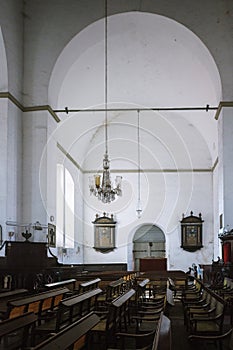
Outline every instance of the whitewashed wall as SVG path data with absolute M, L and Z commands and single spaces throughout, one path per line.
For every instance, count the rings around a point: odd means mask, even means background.
M 16 221 L 21 219 L 22 209 L 22 116 L 21 110 L 5 97 L 0 100 L 0 131 L 1 135 L 0 140 L 0 162 L 1 166 L 0 197 L 1 208 L 0 213 L 0 223 L 3 228 L 3 240 L 8 239 L 8 231 L 12 229 L 6 226 L 6 221 L 11 220 Z M 9 92 L 20 101 L 22 97 L 23 75 L 23 22 L 22 9 L 23 3 L 20 1 L 16 2 L 11 0 L 9 1 L 0 1 L 0 93 Z
M 31 0 L 25 1 L 24 17 L 22 13 L 24 3 L 16 0 L 0 1 L 0 25 L 3 36 L 0 47 L 5 47 L 7 65 L 2 59 L 0 72 L 7 72 L 8 81 L 0 79 L 0 91 L 8 91 L 26 106 L 36 106 L 51 103 L 52 107 L 56 107 L 60 86 L 58 82 L 62 83 L 67 70 L 61 70 L 55 85 L 49 95 L 48 88 L 53 68 L 62 51 L 72 38 L 87 25 L 103 17 L 102 1 L 96 0 L 93 9 L 93 1 L 85 1 L 85 4 L 72 0 L 61 2 L 50 1 L 46 3 Z M 53 118 L 45 112 L 25 113 L 21 124 L 21 112 L 19 108 L 11 105 L 10 101 L 2 98 L 0 115 L 1 129 L 1 163 L 4 170 L 1 174 L 0 188 L 1 192 L 1 223 L 3 227 L 6 219 L 35 221 L 39 218 L 42 222 L 55 213 L 54 200 L 45 197 L 45 208 L 42 198 L 37 197 L 39 186 L 38 166 L 42 152 L 48 141 L 48 119 Z M 219 0 L 214 3 L 210 0 L 203 2 L 198 1 L 192 4 L 192 12 L 185 2 L 174 1 L 169 5 L 163 1 L 142 3 L 141 8 L 136 0 L 129 3 L 111 3 L 110 14 L 128 11 L 142 11 L 160 14 L 176 20 L 189 28 L 204 42 L 213 56 L 221 76 L 223 99 L 233 100 L 233 73 L 231 67 L 233 59 L 233 52 L 231 23 L 232 3 L 225 4 Z M 211 261 L 213 250 L 212 241 L 216 241 L 219 213 L 216 205 L 213 210 L 213 198 L 215 205 L 219 199 L 221 203 L 219 211 L 226 210 L 227 216 L 231 217 L 232 195 L 225 201 L 226 194 L 231 192 L 226 188 L 220 195 L 224 198 L 218 198 L 218 182 L 215 175 L 213 182 L 212 174 L 195 173 L 193 197 L 190 202 L 173 210 L 174 219 L 166 223 L 166 217 L 170 215 L 168 206 L 163 215 L 155 220 L 164 230 L 167 240 L 167 251 L 170 268 L 186 268 L 186 262 L 180 259 L 180 237 L 179 228 L 174 226 L 180 219 L 180 215 L 184 212 L 188 214 L 190 210 L 202 212 L 204 222 L 204 243 L 208 246 L 192 256 L 207 263 Z M 135 211 L 132 199 L 124 213 L 117 212 L 118 227 L 117 234 L 118 250 L 107 255 L 93 252 L 93 228 L 90 222 L 95 218 L 96 208 L 88 205 L 80 194 L 78 203 L 80 214 L 77 225 L 77 236 L 82 231 L 84 248 L 83 255 L 77 256 L 77 261 L 91 262 L 102 261 L 129 262 L 129 249 L 137 223 L 134 219 Z M 46 164 L 42 178 L 47 195 L 49 187 L 54 188 L 54 169 L 55 163 L 53 159 L 50 173 Z M 153 190 L 143 219 L 147 223 L 155 223 Z M 230 160 L 227 164 L 227 173 L 222 176 L 219 172 L 219 179 L 225 178 L 229 188 L 232 170 Z M 232 112 L 227 112 L 223 132 L 233 129 L 229 122 Z M 229 133 L 223 156 L 231 159 L 232 149 L 226 150 L 230 144 L 230 135 Z M 87 191 L 87 179 L 85 174 L 83 191 Z M 75 62 L 75 56 L 70 55 L 70 66 Z M 215 95 L 221 98 L 221 86 Z M 136 179 L 132 179 L 131 187 L 136 187 Z M 189 260 L 190 252 L 184 255 Z M 170 192 L 172 203 L 174 192 Z M 6 239 L 7 228 L 3 231 Z M 54 156 L 49 151 L 51 160 Z M 159 193 L 154 193 L 156 200 Z M 98 207 L 100 213 L 104 208 Z M 213 165 L 216 159 L 211 159 Z M 208 21 L 205 19 L 208 12 Z M 9 139 L 13 136 L 14 142 Z

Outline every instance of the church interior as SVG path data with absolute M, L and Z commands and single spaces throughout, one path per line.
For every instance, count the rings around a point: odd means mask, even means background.
M 140 0 L 0 0 L 0 162 L 1 166 L 0 197 L 0 349 L 108 349 L 189 350 L 201 343 L 204 349 L 233 349 L 232 331 L 233 317 L 233 145 L 233 0 L 210 0 L 190 2 L 183 0 L 164 1 Z M 132 332 L 130 337 L 119 335 Z

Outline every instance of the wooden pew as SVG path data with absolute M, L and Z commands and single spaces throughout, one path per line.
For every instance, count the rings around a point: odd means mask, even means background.
M 4 315 L 4 319 L 17 317 L 21 315 L 26 312 L 33 312 L 39 315 L 39 317 L 46 311 L 53 310 L 69 291 L 69 288 L 60 288 L 55 290 L 54 290 L 24 297 L 19 299 L 13 300 L 8 302 L 6 315 Z
M 106 287 L 102 294 L 98 298 L 98 309 L 101 310 L 107 310 L 109 303 L 113 300 L 119 296 L 124 292 L 125 286 L 125 282 L 124 278 L 121 278 L 114 281 L 109 282 Z
M 9 302 L 9 301 L 28 294 L 29 293 L 27 289 L 16 289 L 14 290 L 3 292 L 0 293 L 0 313 L 2 314 L 6 313 L 7 309 L 7 302 Z
M 102 291 L 99 287 L 88 292 L 65 299 L 60 302 L 57 312 L 55 317 L 41 324 L 34 329 L 33 343 L 36 344 L 38 334 L 41 338 L 43 336 L 47 337 L 51 333 L 57 333 L 79 319 L 88 314 L 95 309 L 96 302 L 98 295 L 102 293 Z
M 110 282 L 107 287 L 106 294 L 106 300 L 107 302 L 111 302 L 112 300 L 116 298 L 121 294 L 123 293 L 124 289 L 125 282 L 124 278 L 120 278 L 120 279 Z
M 53 289 L 63 287 L 69 288 L 72 293 L 76 288 L 77 280 L 75 279 L 67 279 L 69 280 L 65 280 L 51 283 L 45 285 L 46 289 Z
M 86 338 L 89 331 L 91 329 L 99 322 L 99 317 L 94 313 L 89 313 L 89 314 L 80 319 L 64 329 L 58 333 L 47 339 L 43 342 L 32 348 L 29 349 L 34 350 L 49 350 L 58 349 L 67 350 L 65 349 L 73 350 L 77 350 L 82 349 L 86 342 Z
M 102 318 L 98 324 L 90 331 L 90 335 L 89 340 L 88 349 L 94 349 L 101 345 L 107 346 L 115 341 L 115 335 L 117 331 L 121 331 L 123 327 L 126 328 L 128 327 L 126 325 L 128 313 L 127 315 L 128 310 L 127 308 L 129 304 L 131 298 L 135 295 L 135 289 L 130 289 L 130 290 L 121 295 L 112 301 L 109 305 L 108 311 L 106 315 L 106 318 Z
M 99 287 L 99 284 L 101 280 L 100 278 L 95 278 L 97 279 L 93 279 L 85 282 L 80 283 L 78 290 L 79 295 L 80 294 L 88 291 Z
M 158 339 L 155 342 L 152 347 L 152 350 L 162 349 L 163 350 L 171 350 L 172 348 L 172 343 L 171 326 L 171 322 L 169 318 L 163 314 L 161 314 L 161 320 L 160 327 L 159 327 L 157 335 L 156 335 Z M 157 346 L 156 348 L 156 344 L 157 342 Z
M 131 316 L 134 315 L 136 315 L 137 311 L 141 304 L 145 301 L 146 297 L 146 293 L 145 295 L 147 285 L 150 281 L 149 279 L 145 279 L 143 280 L 138 280 L 137 283 L 138 284 L 133 287 L 134 288 L 136 292 L 134 296 L 131 300 L 130 306 Z
M 19 349 L 23 348 L 28 345 L 29 341 L 29 336 L 32 328 L 34 328 L 37 320 L 37 316 L 33 313 L 26 313 L 12 319 L 8 319 L 0 322 L 0 341 L 1 339 L 0 349 Z

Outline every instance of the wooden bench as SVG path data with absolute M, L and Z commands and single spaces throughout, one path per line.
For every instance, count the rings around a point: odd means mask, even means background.
M 69 289 L 70 289 L 71 293 L 72 292 L 76 289 L 76 285 L 77 281 L 76 279 L 67 279 L 69 280 L 65 280 L 51 283 L 47 284 L 45 284 L 46 289 L 52 289 L 61 287 L 65 287 Z
M 131 298 L 135 295 L 135 289 L 130 289 L 130 290 L 121 295 L 115 299 L 109 304 L 108 311 L 105 318 L 102 318 L 98 324 L 90 331 L 89 345 L 88 349 L 94 349 L 103 344 L 107 347 L 110 344 L 115 342 L 115 335 L 117 331 L 121 331 L 123 327 L 127 329 L 128 306 Z
M 99 287 L 88 292 L 65 299 L 60 302 L 56 315 L 51 319 L 38 326 L 34 329 L 33 343 L 36 344 L 37 342 L 37 336 L 43 336 L 47 337 L 51 333 L 57 333 L 79 319 L 86 315 L 95 310 L 96 302 L 98 295 L 102 293 L 102 291 Z
M 120 278 L 120 279 L 110 282 L 107 287 L 106 294 L 106 301 L 109 302 L 116 298 L 121 294 L 122 294 L 124 290 L 125 282 L 124 278 Z
M 6 313 L 7 309 L 7 302 L 9 302 L 11 300 L 15 299 L 24 295 L 26 295 L 29 293 L 27 289 L 16 289 L 14 290 L 3 292 L 0 293 L 0 313 L 2 314 Z
M 28 345 L 31 329 L 34 328 L 37 320 L 37 316 L 33 313 L 26 313 L 12 319 L 8 319 L 0 322 L 0 338 L 1 340 L 0 349 L 19 349 L 23 348 Z
M 94 279 L 84 282 L 80 284 L 78 289 L 78 293 L 83 293 L 93 289 L 98 288 L 99 284 L 99 282 L 102 280 L 99 278 L 95 278 L 97 279 Z
M 86 338 L 90 329 L 92 329 L 99 321 L 99 317 L 94 313 L 90 313 L 72 324 L 64 329 L 58 333 L 47 339 L 43 342 L 32 348 L 29 349 L 34 350 L 47 350 L 60 349 L 64 350 L 66 349 L 73 350 L 77 350 L 82 349 L 86 342 L 87 342 Z
M 52 310 L 57 307 L 59 303 L 65 296 L 69 292 L 69 288 L 60 288 L 55 290 L 54 290 L 24 297 L 19 299 L 13 300 L 8 302 L 7 307 L 7 311 L 4 317 L 5 319 L 9 318 L 13 318 L 21 315 L 26 312 L 33 312 L 40 317 L 47 311 Z

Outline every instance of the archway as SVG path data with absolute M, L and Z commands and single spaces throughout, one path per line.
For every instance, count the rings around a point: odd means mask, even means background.
M 165 236 L 162 230 L 158 226 L 151 224 L 146 224 L 139 227 L 136 231 L 134 235 L 133 242 L 133 254 L 135 270 L 139 270 L 140 259 L 149 257 L 158 258 L 165 258 L 166 254 L 166 241 Z

